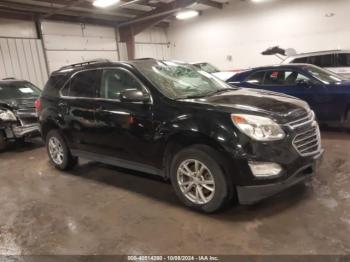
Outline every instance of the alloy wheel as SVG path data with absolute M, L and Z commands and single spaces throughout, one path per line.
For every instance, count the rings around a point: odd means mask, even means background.
M 50 155 L 52 159 L 55 164 L 60 165 L 63 163 L 64 159 L 64 154 L 63 147 L 60 141 L 55 137 L 51 137 L 48 142 L 48 147 Z
M 207 166 L 199 160 L 191 159 L 187 159 L 180 164 L 177 171 L 177 181 L 181 191 L 186 198 L 192 202 L 196 204 L 205 204 L 209 202 L 214 197 L 215 191 L 215 183 L 214 178 L 211 172 Z

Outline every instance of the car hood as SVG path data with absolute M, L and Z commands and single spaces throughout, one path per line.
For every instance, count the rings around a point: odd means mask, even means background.
M 299 118 L 311 110 L 306 102 L 297 98 L 279 93 L 262 90 L 250 89 L 246 88 L 242 89 L 240 89 L 225 92 L 205 98 L 187 99 L 189 101 L 208 104 L 215 106 L 220 106 L 237 109 L 241 111 L 257 112 L 263 114 L 265 114 L 288 121 Z
M 239 72 L 227 71 L 221 71 L 223 72 L 219 72 L 213 73 L 213 75 L 224 81 L 226 81 L 232 77 Z

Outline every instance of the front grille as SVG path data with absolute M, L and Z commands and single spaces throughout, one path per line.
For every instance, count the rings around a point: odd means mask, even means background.
M 315 115 L 313 111 L 311 110 L 306 114 L 308 115 L 303 116 L 303 117 L 296 120 L 288 123 L 288 125 L 290 128 L 295 129 L 301 127 L 305 125 L 312 124 L 315 120 Z
M 308 156 L 316 154 L 321 150 L 320 132 L 317 123 L 314 121 L 311 126 L 307 130 L 297 134 L 294 139 L 293 141 L 293 145 L 298 152 L 301 156 Z
M 307 114 L 302 117 L 298 119 L 288 123 L 287 126 L 294 131 L 295 135 L 292 142 L 294 147 L 298 153 L 302 156 L 308 156 L 315 155 L 321 151 L 321 137 L 319 127 L 315 119 L 315 114 L 311 109 Z

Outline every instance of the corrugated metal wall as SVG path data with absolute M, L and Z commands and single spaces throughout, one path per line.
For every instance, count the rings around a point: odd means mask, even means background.
M 105 58 L 116 61 L 119 60 L 127 60 L 127 55 L 125 43 L 117 43 L 114 28 L 110 27 L 48 21 L 42 23 L 43 40 L 37 39 L 35 24 L 31 21 L 21 21 L 0 18 L 0 79 L 7 77 L 12 77 L 27 80 L 42 88 L 48 79 L 48 73 L 53 71 L 65 65 L 100 58 Z M 160 59 L 168 59 L 170 55 L 166 30 L 161 28 L 154 28 L 145 31 L 136 36 L 136 58 L 150 57 Z
M 41 40 L 36 39 L 14 38 L 0 38 L 0 79 L 8 77 L 14 77 L 18 79 L 28 80 L 42 89 L 48 77 L 48 74 L 45 61 L 44 52 L 42 47 Z
M 118 60 L 118 55 L 115 32 L 115 28 L 111 27 L 97 26 L 73 23 L 68 23 L 48 21 L 44 21 L 42 24 L 43 39 L 48 61 L 50 73 L 64 65 L 102 58 L 114 61 Z

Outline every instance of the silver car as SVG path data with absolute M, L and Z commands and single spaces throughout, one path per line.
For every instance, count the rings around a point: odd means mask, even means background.
M 283 61 L 282 64 L 297 63 L 306 63 L 315 65 L 329 70 L 333 72 L 341 75 L 347 78 L 350 78 L 350 50 L 332 50 L 330 51 L 324 51 L 308 53 L 304 53 L 290 56 Z

